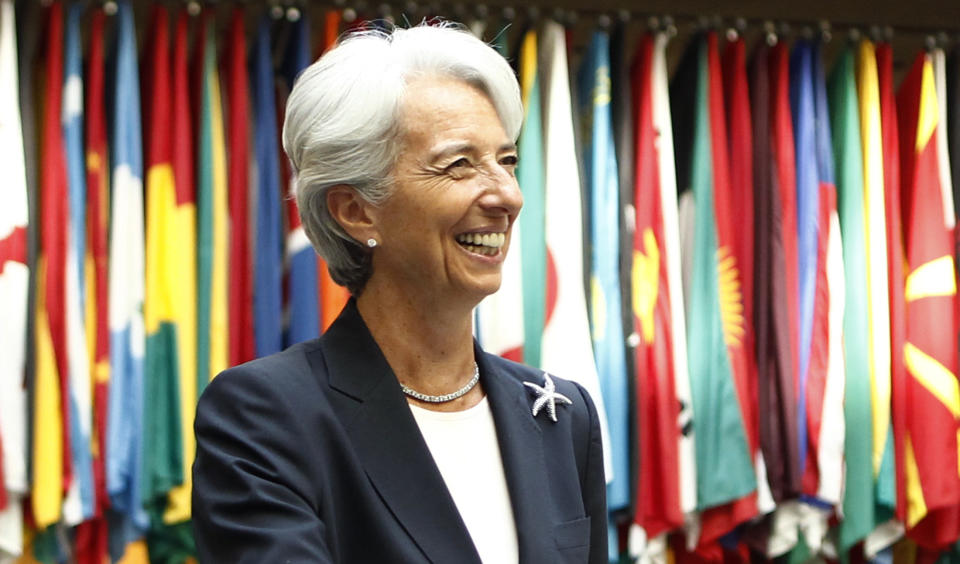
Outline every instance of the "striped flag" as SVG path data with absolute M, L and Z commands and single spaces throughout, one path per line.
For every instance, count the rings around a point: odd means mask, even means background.
M 283 253 L 284 242 L 281 209 L 281 197 L 276 118 L 270 32 L 271 18 L 266 12 L 260 20 L 251 57 L 251 91 L 253 95 L 253 114 L 255 122 L 255 133 L 253 141 L 256 174 L 254 196 L 256 202 L 255 243 L 253 273 L 253 318 L 257 356 L 266 356 L 282 349 Z M 246 77 L 238 71 L 234 58 L 243 56 L 245 52 L 242 22 L 235 17 L 231 31 L 231 52 L 231 94 L 237 96 L 246 85 L 238 83 Z M 231 119 L 247 120 L 247 115 L 236 113 L 236 106 L 245 105 L 245 101 L 231 103 Z M 231 129 L 237 134 L 243 126 L 231 122 Z M 231 154 L 239 149 L 239 144 L 231 145 Z M 234 198 L 239 197 L 237 192 L 232 192 Z M 242 272 L 233 272 L 242 277 Z
M 630 505 L 629 436 L 628 398 L 624 335 L 621 312 L 619 253 L 611 251 L 619 248 L 619 217 L 620 213 L 618 175 L 611 118 L 611 90 L 609 51 L 609 34 L 598 30 L 593 36 L 578 77 L 582 117 L 590 127 L 586 135 L 583 160 L 591 213 L 591 259 L 590 316 L 595 359 L 609 427 L 613 475 L 607 489 L 607 505 L 613 511 Z
M 109 355 L 108 272 L 109 195 L 106 115 L 104 111 L 104 31 L 105 15 L 102 10 L 95 10 L 91 17 L 86 81 L 85 111 L 87 211 L 86 277 L 85 316 L 93 394 L 92 405 L 92 453 L 93 475 L 96 507 L 94 518 L 83 523 L 76 530 L 76 556 L 79 564 L 100 564 L 108 554 L 108 531 L 106 511 L 109 506 L 109 498 L 106 488 L 105 463 L 106 430 L 110 359 Z
M 526 218 L 535 216 L 538 197 L 542 216 L 543 164 L 542 130 L 539 81 L 537 77 L 537 39 L 535 30 L 526 31 L 521 47 L 520 80 L 525 117 L 518 142 L 518 151 L 523 157 L 517 168 L 517 177 L 524 196 L 524 211 L 513 225 L 510 237 L 510 249 L 503 264 L 501 285 L 498 292 L 486 298 L 477 308 L 477 332 L 480 343 L 489 352 L 519 362 L 527 361 L 534 366 L 538 364 L 525 356 L 526 321 L 530 316 L 525 301 L 524 269 L 538 262 L 535 257 L 525 256 L 522 224 Z M 543 284 L 540 291 L 540 322 L 537 326 L 537 336 L 543 329 Z M 544 264 L 543 227 L 541 222 L 538 238 L 541 242 L 539 262 Z M 497 36 L 498 45 L 506 41 L 505 33 Z M 539 351 L 539 338 L 536 346 Z
M 590 395 L 597 408 L 603 440 L 606 478 L 608 482 L 613 479 L 611 448 L 603 397 L 601 393 L 590 338 L 586 302 L 581 282 L 583 278 L 580 186 L 574 137 L 567 65 L 566 41 L 563 26 L 550 20 L 544 25 L 542 35 L 542 59 L 546 65 L 544 72 L 544 115 L 545 223 L 547 251 L 547 276 L 545 322 L 541 348 L 541 369 L 580 383 Z
M 864 212 L 866 233 L 868 308 L 868 319 L 871 381 L 872 431 L 873 437 L 872 456 L 876 526 L 892 518 L 896 500 L 894 479 L 893 440 L 891 417 L 890 311 L 887 260 L 886 226 L 884 197 L 883 149 L 875 48 L 872 42 L 865 40 L 860 43 L 857 63 L 857 83 L 859 103 L 864 186 Z M 893 520 L 876 528 L 866 539 L 864 549 L 867 557 L 871 557 L 894 542 L 903 532 L 903 526 Z
M 180 227 L 173 242 L 176 248 L 180 248 L 179 265 L 173 267 L 182 274 L 174 287 L 179 303 L 175 304 L 174 316 L 177 320 L 177 348 L 178 354 L 180 430 L 182 453 L 181 457 L 183 482 L 169 493 L 169 504 L 163 518 L 165 523 L 177 523 L 189 519 L 192 482 L 192 469 L 195 447 L 193 423 L 197 400 L 196 387 L 197 302 L 196 279 L 196 205 L 193 120 L 191 113 L 187 64 L 187 33 L 188 15 L 184 9 L 176 20 L 172 65 L 172 171 L 175 190 L 174 221 Z M 172 428 L 178 425 L 168 421 Z
M 230 339 L 227 302 L 228 286 L 227 281 L 229 225 L 227 187 L 227 163 L 224 121 L 221 100 L 220 81 L 217 69 L 217 57 L 214 12 L 208 11 L 204 14 L 197 42 L 199 47 L 196 51 L 200 98 L 199 103 L 197 165 L 197 389 L 198 396 L 214 376 L 226 368 L 233 357 L 229 354 L 228 343 L 239 343 L 239 339 Z M 233 272 L 241 272 L 237 264 L 231 261 Z M 247 349 L 236 349 L 236 354 L 246 353 Z M 234 291 L 230 293 L 231 299 L 238 294 Z M 252 348 L 252 335 L 249 343 Z
M 191 240 L 180 241 L 181 229 L 189 222 L 180 217 L 172 165 L 173 144 L 171 114 L 169 22 L 166 7 L 153 5 L 151 37 L 146 48 L 147 62 L 144 71 L 146 146 L 146 242 L 144 319 L 146 334 L 144 381 L 144 419 L 143 426 L 144 478 L 141 495 L 144 503 L 152 508 L 171 488 L 183 482 L 181 432 L 179 421 L 179 382 L 182 365 L 178 348 L 179 332 L 186 321 L 179 314 L 184 302 L 191 299 L 180 281 L 190 278 L 190 270 L 180 271 L 184 266 L 190 267 L 189 255 L 180 259 L 181 246 Z
M 85 154 L 83 144 L 83 93 L 80 33 L 81 4 L 71 3 L 66 14 L 63 90 L 61 120 L 66 155 L 69 198 L 69 228 L 67 234 L 67 289 L 66 304 L 70 391 L 69 400 L 71 453 L 75 479 L 70 485 L 64 507 L 64 522 L 69 525 L 74 525 L 93 516 L 95 511 L 95 498 L 90 447 L 91 395 L 90 370 L 84 319 L 84 297 L 86 220 Z
M 842 244 L 837 206 L 837 193 L 834 170 L 832 139 L 821 44 L 814 45 L 812 64 L 813 93 L 819 200 L 817 278 L 810 367 L 812 372 L 808 377 L 808 398 L 808 421 L 808 434 L 807 467 L 816 477 L 816 488 L 811 488 L 805 492 L 829 504 L 835 505 L 841 502 L 844 467 L 844 394 L 845 372 L 843 353 L 843 325 L 845 301 L 845 285 Z
M 229 348 L 228 365 L 236 365 L 253 359 L 258 354 L 256 335 L 267 328 L 255 327 L 254 302 L 254 286 L 250 226 L 250 208 L 251 194 L 249 184 L 250 165 L 248 121 L 251 117 L 248 101 L 248 81 L 246 63 L 246 47 L 243 8 L 238 6 L 232 12 L 226 50 L 225 73 L 227 113 L 226 120 L 229 209 L 228 262 L 231 275 L 228 306 L 229 334 L 226 339 Z M 213 294 L 207 294 L 213 307 L 219 299 L 219 292 L 225 281 L 215 280 Z M 213 257 L 211 276 L 217 279 L 217 258 Z M 212 241 L 215 254 L 220 243 Z M 202 158 L 199 166 L 210 166 Z M 210 219 L 201 213 L 201 222 Z M 211 376 L 219 372 L 211 367 Z M 275 314 L 280 315 L 279 304 Z M 279 328 L 272 328 L 276 331 L 279 339 Z M 279 270 L 279 263 L 272 267 Z M 208 33 L 216 35 L 211 28 Z M 204 268 L 201 263 L 201 278 Z M 212 328 L 210 339 L 214 339 Z
M 287 346 L 318 337 L 320 330 L 320 317 L 318 295 L 317 256 L 304 231 L 295 198 L 293 180 L 288 159 L 282 158 L 281 163 L 287 186 L 284 199 L 287 216 L 286 253 L 286 320 L 283 346 Z M 310 62 L 310 31 L 309 18 L 301 17 L 294 23 L 284 59 L 283 72 L 286 92 L 290 91 L 297 76 Z M 284 99 L 278 101 L 278 107 L 285 107 Z M 279 115 L 283 118 L 282 110 Z
M 0 463 L 0 554 L 19 555 L 22 551 L 22 514 L 21 497 L 27 493 L 27 398 L 24 386 L 26 343 L 27 298 L 29 279 L 27 260 L 28 205 L 17 71 L 17 36 L 13 0 L 3 0 L 0 4 L 0 168 L 6 176 L 0 199 L 5 203 L 0 209 L 0 317 L 4 322 L 0 327 L 0 356 L 5 359 L 0 368 L 0 445 L 3 454 Z
M 897 100 L 900 129 L 901 183 L 907 275 L 905 285 L 907 327 L 904 359 L 907 369 L 904 456 L 907 533 L 923 547 L 939 548 L 956 540 L 956 506 L 960 499 L 960 480 L 957 473 L 957 423 L 960 400 L 956 377 L 958 368 L 957 349 L 958 323 L 956 309 L 956 280 L 951 229 L 954 211 L 950 185 L 944 183 L 939 152 L 941 121 L 936 89 L 933 56 L 920 52 L 900 88 Z
M 143 409 L 143 381 L 145 341 L 143 313 L 145 279 L 142 141 L 140 123 L 140 103 L 135 30 L 133 11 L 129 1 L 121 1 L 118 6 L 114 78 L 111 100 L 113 109 L 111 159 L 112 177 L 109 277 L 111 379 L 107 431 L 107 486 L 113 507 L 134 525 L 122 533 L 123 545 L 135 538 L 148 526 L 148 517 L 141 504 Z
M 870 388 L 867 274 L 865 236 L 863 168 L 858 97 L 856 89 L 853 48 L 843 51 L 828 80 L 829 97 L 838 200 L 838 210 L 842 239 L 844 272 L 846 284 L 843 329 L 843 347 L 846 371 L 844 416 L 845 420 L 845 474 L 843 490 L 843 519 L 839 525 L 839 552 L 846 552 L 865 537 L 874 528 L 872 448 L 873 430 Z
M 62 5 L 58 1 L 49 7 L 47 32 L 45 82 L 45 103 L 43 107 L 41 131 L 43 161 L 40 178 L 40 243 L 37 278 L 36 347 L 36 367 L 33 420 L 34 435 L 32 458 L 39 462 L 33 465 L 32 490 L 32 510 L 37 527 L 41 530 L 60 520 L 64 492 L 72 480 L 72 473 L 67 408 L 69 404 L 67 333 L 65 310 L 67 255 L 67 227 L 69 223 L 69 208 L 66 161 L 60 122 L 63 72 L 63 20 Z

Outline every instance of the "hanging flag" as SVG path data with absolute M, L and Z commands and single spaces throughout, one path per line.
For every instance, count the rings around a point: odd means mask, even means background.
M 651 548 L 664 543 L 651 541 L 684 524 L 684 513 L 692 509 L 682 504 L 683 481 L 688 477 L 681 469 L 680 437 L 691 434 L 691 425 L 681 426 L 676 374 L 686 378 L 686 358 L 673 353 L 685 347 L 685 334 L 674 331 L 674 322 L 683 326 L 683 318 L 673 314 L 682 308 L 682 291 L 679 282 L 676 188 L 672 162 L 672 148 L 664 55 L 667 38 L 663 33 L 641 39 L 633 70 L 635 124 L 635 164 L 636 170 L 635 193 L 636 227 L 633 240 L 634 256 L 632 273 L 634 326 L 641 341 L 636 348 L 637 384 L 637 432 L 639 447 L 639 462 L 635 522 L 640 525 Z M 663 153 L 671 158 L 666 171 L 663 166 Z
M 118 3 L 114 80 L 111 102 L 113 107 L 111 159 L 112 171 L 111 218 L 109 276 L 111 378 L 107 432 L 107 486 L 113 508 L 127 518 L 133 526 L 122 533 L 124 545 L 137 537 L 148 525 L 148 517 L 141 504 L 143 408 L 143 380 L 145 340 L 143 316 L 144 288 L 144 229 L 142 177 L 142 147 L 135 29 L 133 11 L 129 1 L 122 1 Z
M 905 506 L 907 534 L 923 547 L 938 548 L 957 539 L 956 505 L 960 500 L 960 479 L 957 472 L 957 421 L 960 414 L 960 396 L 956 380 L 958 323 L 956 309 L 956 283 L 951 226 L 954 216 L 951 187 L 944 182 L 938 145 L 941 140 L 938 130 L 943 127 L 937 98 L 933 56 L 920 52 L 902 84 L 897 98 L 898 118 L 900 127 L 902 211 L 906 256 L 906 343 L 903 357 L 907 369 L 904 450 Z
M 960 110 L 957 106 L 960 101 L 960 43 L 954 47 L 946 61 L 945 108 L 941 111 L 946 111 L 947 117 L 946 125 L 948 140 L 947 146 L 950 159 L 951 171 L 955 173 L 951 175 L 952 181 L 952 193 L 955 204 L 960 198 Z M 960 231 L 955 231 L 956 246 L 955 259 L 960 256 Z M 960 215 L 960 209 L 955 205 L 955 216 Z
M 860 110 L 861 144 L 863 148 L 864 208 L 866 235 L 868 298 L 869 302 L 868 317 L 873 425 L 873 468 L 876 502 L 886 511 L 877 514 L 878 520 L 890 518 L 895 503 L 892 432 L 890 421 L 890 337 L 886 234 L 883 188 L 883 159 L 875 49 L 871 41 L 865 40 L 860 43 L 858 57 L 857 82 Z M 868 543 L 879 550 L 888 545 L 895 537 L 885 541 L 878 540 L 878 544 Z M 865 549 L 868 556 L 874 553 L 868 545 Z
M 287 216 L 287 226 L 285 259 L 287 267 L 286 274 L 286 294 L 284 347 L 318 337 L 320 332 L 320 317 L 318 295 L 317 256 L 304 231 L 295 198 L 295 185 L 288 159 L 282 158 L 280 162 L 286 181 L 282 184 L 287 187 L 282 198 L 285 203 Z M 298 74 L 310 64 L 310 26 L 308 17 L 301 17 L 292 24 L 293 28 L 288 42 L 283 65 L 283 76 L 287 94 L 291 89 Z M 284 108 L 285 98 L 277 101 L 278 107 Z M 280 110 L 279 114 L 283 120 L 284 113 Z
M 95 497 L 95 516 L 77 527 L 75 537 L 75 553 L 78 564 L 101 564 L 108 556 L 108 529 L 106 511 L 110 504 L 106 488 L 105 459 L 106 431 L 110 359 L 109 354 L 108 273 L 109 194 L 106 117 L 104 111 L 104 31 L 105 15 L 103 10 L 95 10 L 91 15 L 84 102 L 85 108 L 87 215 L 85 320 L 92 385 L 92 437 L 91 441 L 92 469 Z
M 611 455 L 613 460 L 613 479 L 608 483 L 607 504 L 610 510 L 624 509 L 629 503 L 630 477 L 629 466 L 627 377 L 625 359 L 625 344 L 621 313 L 619 281 L 619 253 L 611 251 L 619 248 L 619 186 L 610 108 L 611 94 L 610 87 L 609 34 L 598 30 L 593 36 L 578 77 L 582 115 L 590 126 L 583 159 L 591 212 L 591 239 L 590 314 L 594 354 L 609 427 Z
M 196 348 L 197 344 L 196 229 L 196 205 L 193 120 L 190 107 L 190 89 L 188 81 L 187 54 L 188 14 L 184 9 L 178 16 L 175 26 L 172 66 L 172 172 L 175 190 L 174 220 L 182 227 L 176 234 L 175 247 L 189 250 L 179 255 L 180 266 L 174 267 L 182 273 L 182 280 L 174 287 L 182 303 L 176 304 L 178 365 L 180 378 L 178 383 L 180 419 L 178 423 L 167 421 L 171 429 L 179 426 L 182 452 L 181 457 L 183 482 L 169 493 L 169 504 L 163 518 L 166 524 L 185 522 L 190 516 L 192 480 L 192 468 L 195 451 L 195 438 L 193 432 L 193 423 L 197 399 Z
M 6 176 L 0 199 L 5 203 L 0 208 L 0 319 L 5 320 L 0 327 L 0 356 L 5 360 L 0 365 L 0 446 L 2 453 L 0 464 L 0 554 L 16 556 L 22 552 L 23 526 L 21 497 L 27 494 L 27 398 L 24 384 L 27 320 L 27 299 L 29 279 L 27 255 L 28 204 L 17 72 L 17 35 L 13 0 L 3 0 L 0 4 L 0 123 L 0 168 Z
M 230 300 L 239 295 L 241 267 L 231 259 L 228 264 L 228 253 L 233 253 L 237 247 L 230 247 L 229 232 L 226 141 L 217 60 L 214 12 L 208 11 L 204 14 L 198 41 L 195 66 L 198 72 L 200 98 L 198 123 L 197 178 L 197 388 L 198 396 L 213 377 L 226 368 L 233 358 L 228 347 L 233 346 L 235 354 L 254 354 L 252 350 L 236 345 L 242 342 L 252 347 L 252 333 L 246 333 L 240 338 L 230 338 L 231 325 L 229 319 L 227 297 L 228 293 L 227 268 L 229 263 L 234 274 L 231 280 Z M 252 313 L 252 309 L 248 307 L 237 310 Z M 239 260 L 245 254 L 236 252 L 235 257 Z
M 69 200 L 65 152 L 60 123 L 63 70 L 63 22 L 62 5 L 57 1 L 49 7 L 47 32 L 45 90 L 41 129 L 43 163 L 40 178 L 40 243 L 37 279 L 36 344 L 36 375 L 33 418 L 34 436 L 32 458 L 45 463 L 33 465 L 31 497 L 34 520 L 40 530 L 60 520 L 64 490 L 71 484 L 72 473 L 67 409 L 69 405 L 67 334 L 65 310 L 67 257 L 67 228 L 69 224 Z
M 760 449 L 758 412 L 756 408 L 757 388 L 756 341 L 754 329 L 754 221 L 740 221 L 734 231 L 731 248 L 737 262 L 743 301 L 743 327 L 742 345 L 745 351 L 744 369 L 736 378 L 739 398 L 744 398 L 741 407 L 746 427 L 747 436 L 758 477 L 759 510 L 765 513 L 774 508 L 765 479 L 760 479 L 763 475 L 763 463 Z M 745 42 L 741 37 L 727 44 L 723 58 L 724 99 L 726 103 L 726 118 L 729 125 L 728 138 L 731 197 L 745 210 L 754 210 L 754 173 L 752 123 L 748 82 L 746 67 Z
M 845 370 L 843 356 L 843 329 L 845 290 L 843 254 L 838 213 L 831 130 L 825 76 L 822 63 L 822 46 L 818 43 L 813 47 L 812 64 L 813 97 L 819 198 L 818 246 L 815 303 L 807 384 L 808 392 L 807 422 L 808 430 L 808 445 L 804 480 L 805 492 L 830 505 L 837 505 L 841 500 L 843 483 L 844 415 L 843 411 Z
M 93 516 L 95 509 L 92 463 L 90 450 L 91 390 L 88 353 L 84 317 L 84 297 L 86 220 L 85 154 L 83 144 L 83 93 L 80 33 L 81 4 L 70 3 L 66 16 L 63 89 L 61 123 L 66 155 L 69 198 L 69 228 L 67 234 L 66 306 L 70 388 L 69 401 L 71 452 L 75 478 L 70 485 L 64 507 L 64 522 L 69 525 L 75 525 Z
M 535 30 L 530 30 L 525 34 L 521 48 L 520 84 L 525 115 L 518 143 L 518 150 L 523 156 L 516 173 L 524 198 L 524 211 L 513 225 L 510 237 L 510 247 L 503 266 L 500 290 L 482 301 L 477 310 L 478 339 L 486 351 L 519 362 L 527 361 L 535 367 L 539 364 L 525 357 L 525 323 L 531 314 L 525 307 L 525 292 L 529 289 L 524 285 L 523 270 L 538 262 L 524 253 L 526 247 L 521 232 L 529 211 L 534 216 L 538 197 L 541 215 L 543 202 L 543 162 L 539 83 L 537 76 L 537 40 Z M 543 283 L 539 290 L 540 299 L 538 335 L 543 326 Z M 543 242 L 543 226 L 541 222 L 538 233 L 541 242 L 539 262 L 545 262 L 545 246 Z M 497 42 L 506 43 L 506 33 L 497 35 Z
M 776 151 L 775 121 L 781 118 L 783 104 L 779 103 L 786 95 L 785 90 L 774 97 L 773 68 L 771 49 L 764 41 L 754 54 L 750 69 L 754 171 L 755 271 L 754 321 L 757 352 L 757 391 L 758 427 L 763 466 L 759 481 L 768 483 L 773 501 L 780 503 L 795 496 L 800 486 L 799 465 L 795 462 L 798 454 L 794 355 L 791 346 L 791 319 L 788 283 L 789 272 L 786 249 L 790 233 L 784 225 L 778 158 L 785 151 Z M 788 156 L 793 159 L 792 149 Z
M 317 257 L 317 272 L 321 321 L 321 328 L 324 332 L 339 315 L 349 298 L 349 293 L 346 288 L 334 282 L 328 270 L 326 262 L 322 258 Z M 330 9 L 324 15 L 324 37 L 323 42 L 320 46 L 321 54 L 334 47 L 339 37 L 342 18 L 340 9 Z
M 547 276 L 545 321 L 541 349 L 541 369 L 578 382 L 586 389 L 597 408 L 604 448 L 605 473 L 608 482 L 614 478 L 606 414 L 591 346 L 585 297 L 581 282 L 583 278 L 580 186 L 575 145 L 566 57 L 566 41 L 563 26 L 551 21 L 544 25 L 542 33 L 542 59 L 546 64 L 544 71 L 544 145 L 545 227 L 547 251 Z
M 523 319 L 522 326 L 522 359 L 532 366 L 542 366 L 541 346 L 545 322 L 547 262 L 546 252 L 544 147 L 541 98 L 538 64 L 538 38 L 535 30 L 530 30 L 525 34 L 520 50 L 520 75 L 525 112 L 525 118 L 518 147 L 523 159 L 518 166 L 517 175 L 524 199 L 524 210 L 514 228 L 521 233 L 521 238 L 512 242 L 517 255 L 522 258 L 521 265 Z
M 276 124 L 273 71 L 270 48 L 270 30 L 271 20 L 269 14 L 264 14 L 259 23 L 251 60 L 251 91 L 253 95 L 253 111 L 256 133 L 253 140 L 256 175 L 254 196 L 256 200 L 255 241 L 253 272 L 253 318 L 257 356 L 265 356 L 280 351 L 282 346 L 282 318 L 283 228 L 281 216 L 281 194 L 279 184 L 279 163 L 276 140 L 278 136 Z M 242 58 L 246 50 L 243 37 L 242 8 L 235 12 L 231 33 L 231 120 L 239 119 L 246 122 L 247 112 L 238 113 L 236 107 L 246 105 L 246 100 L 238 101 L 239 92 L 246 89 L 245 76 L 237 68 L 235 58 Z M 231 163 L 236 163 L 234 153 L 239 150 L 240 124 L 232 123 Z M 231 192 L 234 199 L 239 198 L 239 192 Z
M 254 311 L 254 286 L 250 226 L 250 208 L 251 194 L 249 184 L 250 165 L 248 121 L 251 115 L 249 111 L 245 32 L 243 9 L 239 6 L 234 8 L 231 18 L 226 51 L 225 73 L 227 114 L 226 119 L 229 209 L 229 307 L 228 363 L 232 366 L 251 360 L 258 355 L 256 335 L 268 329 L 279 339 L 279 327 L 256 327 Z M 219 295 L 215 290 L 211 296 L 215 303 Z M 277 303 L 276 315 L 280 315 L 280 307 Z M 271 268 L 280 269 L 278 263 Z M 217 373 L 211 369 L 211 377 Z
M 906 319 L 904 289 L 905 278 L 901 204 L 899 138 L 894 89 L 892 46 L 888 43 L 877 44 L 876 53 L 882 141 L 885 222 L 888 257 L 887 263 L 890 336 L 891 390 L 891 418 L 895 458 L 894 462 L 896 493 L 896 518 L 902 522 L 906 519 L 903 444 L 905 429 L 907 373 L 903 353 L 906 336 Z
M 863 165 L 858 97 L 854 72 L 854 53 L 851 47 L 842 53 L 831 74 L 828 83 L 839 218 L 842 237 L 844 271 L 846 284 L 843 330 L 844 339 L 843 346 L 846 371 L 844 416 L 845 420 L 845 474 L 843 492 L 843 519 L 839 525 L 839 551 L 843 553 L 865 538 L 874 526 L 872 446 L 873 432 L 869 362 L 868 302 L 863 179 Z

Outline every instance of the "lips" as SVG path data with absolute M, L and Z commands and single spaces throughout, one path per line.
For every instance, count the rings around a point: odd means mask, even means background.
M 504 232 L 482 232 L 480 233 L 467 233 L 456 236 L 456 241 L 468 251 L 478 254 L 490 256 L 496 255 L 504 244 L 506 236 Z

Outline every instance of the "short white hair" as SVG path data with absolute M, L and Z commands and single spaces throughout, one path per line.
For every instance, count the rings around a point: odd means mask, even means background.
M 378 206 L 391 194 L 392 182 L 390 175 L 399 152 L 400 110 L 407 85 L 413 78 L 427 76 L 447 77 L 463 81 L 481 90 L 490 100 L 508 136 L 516 142 L 522 122 L 523 111 L 517 78 L 504 57 L 458 24 L 443 22 L 390 30 L 376 29 L 360 30 L 343 35 L 337 45 L 301 73 L 288 98 L 283 129 L 283 146 L 296 174 L 295 192 L 303 227 L 316 252 L 326 260 L 332 279 L 359 295 L 371 274 L 370 249 L 348 235 L 329 213 L 326 204 L 326 190 L 335 185 L 351 185 L 363 199 Z

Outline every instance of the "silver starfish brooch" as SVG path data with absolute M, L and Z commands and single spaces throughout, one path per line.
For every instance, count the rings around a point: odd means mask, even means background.
M 548 374 L 544 372 L 545 383 L 543 387 L 529 382 L 524 382 L 524 385 L 534 390 L 538 398 L 534 401 L 532 409 L 532 414 L 535 418 L 545 406 L 549 417 L 553 422 L 557 422 L 556 409 L 556 402 L 564 403 L 571 406 L 573 403 L 570 399 L 563 395 L 556 392 L 556 388 L 554 383 Z

